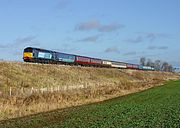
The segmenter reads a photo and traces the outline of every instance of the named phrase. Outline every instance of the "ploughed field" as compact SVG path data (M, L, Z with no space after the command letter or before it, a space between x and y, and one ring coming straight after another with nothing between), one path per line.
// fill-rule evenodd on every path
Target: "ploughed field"
M92 127L128 127L126 128L133 127L158 127L156 128L163 127L168 127L176 128L180 127L180 85L180 81L171 81L162 86L156 87L142 92L131 94L121 97L116 98L98 103L81 106L58 110L53 111L39 114L27 117L14 119L9 120L0 122L0 127L12 128L19 127L28 128L32 128L49 127L47 128L72 127L70 128L77 127L83 128Z
M176 80L180 79L180 75L175 73L148 71L128 70L124 69L100 68L87 67L67 66L60 65L38 64L15 62L0 62L0 120L7 120L11 118L15 118L35 114L42 112L52 111L52 110L87 104L102 101L116 97L148 89L157 86L161 85L165 82L171 80Z

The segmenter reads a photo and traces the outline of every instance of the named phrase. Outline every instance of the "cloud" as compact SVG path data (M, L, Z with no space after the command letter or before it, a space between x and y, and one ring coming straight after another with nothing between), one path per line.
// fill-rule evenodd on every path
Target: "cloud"
M120 53L119 49L116 47L110 47L108 48L103 52L108 53Z
M110 32L117 31L117 30L125 27L126 26L115 23L111 23L113 24L106 25L102 25L98 30L101 32Z
M154 33L147 33L146 36L146 38L150 40L150 42L153 42L157 37L158 36Z
M100 27L101 27L101 25L99 21L91 21L87 22L78 24L75 28L75 30L82 31L96 30Z
M150 50L154 50L158 48L155 46L150 46L146 49Z
M130 38L126 40L124 40L125 42L134 43L139 43L143 41L143 37L141 36L139 36L134 39Z
M95 20L96 21L91 21L83 23L81 23L77 25L76 24L75 30L82 31L89 31L93 30L101 32L111 32L116 31L125 27L126 26L117 23L113 23L105 25L101 24L100 22Z
M6 48L10 46L7 45L1 45L0 43L0 48Z
M0 45L0 48L3 49L7 48L11 48L15 46L14 44L3 44L5 45Z
M122 54L125 56L137 55L136 54L135 50L134 52L129 52Z
M23 45L39 45L39 44L36 39L38 37L36 36L25 36L27 37L17 38L13 43L9 43L2 45L0 45L0 48L16 48Z
M134 38L131 38L124 40L125 42L134 43L139 43L145 41L149 42L153 42L157 39L162 38L170 38L173 36L170 34L161 33L151 32L135 32L139 35L137 37L133 39ZM155 49L153 47L149 49Z
M99 39L99 35L95 35L97 36L92 36L85 38L81 40L78 41L87 42L95 42Z
M62 52L71 52L76 50L76 49L71 47L70 45L66 44L62 44L60 47L60 49L56 48L57 49L52 49L53 51Z
M14 44L17 45L25 44L28 43L32 43L33 42L34 44L34 40L38 37L36 36L28 36L26 37L18 38L16 39Z
M149 32L139 32L138 33L142 35L140 36L142 36L150 42L154 42L156 39L161 38L170 38L173 36L170 34L163 33Z
M60 10L65 9L68 5L69 1L67 0L59 0L59 1L55 7L55 8Z
M163 50L165 50L169 48L166 46L160 46L162 47L158 47L158 49Z
M166 46L150 46L146 49L151 50L157 50L155 49L160 50L165 50L169 48Z

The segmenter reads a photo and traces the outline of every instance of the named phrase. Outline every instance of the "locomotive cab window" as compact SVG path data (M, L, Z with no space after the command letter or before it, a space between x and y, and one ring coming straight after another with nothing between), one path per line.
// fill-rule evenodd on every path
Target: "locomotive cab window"
M31 48L28 48L24 49L24 52L33 52L33 49Z

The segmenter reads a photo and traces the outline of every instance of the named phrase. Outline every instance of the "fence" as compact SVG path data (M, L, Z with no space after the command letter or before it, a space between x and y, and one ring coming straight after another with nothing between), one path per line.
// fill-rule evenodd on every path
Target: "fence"
M54 86L50 87L40 88L34 87L28 88L20 87L22 88L14 87L10 87L5 89L1 89L0 92L0 96L8 97L11 96L9 97L14 96L27 96L31 95L35 93L52 93L56 92L69 91L73 91L83 89L85 89L91 87L88 85L66 85L64 86L60 86L52 87ZM92 87L92 85L90 86Z

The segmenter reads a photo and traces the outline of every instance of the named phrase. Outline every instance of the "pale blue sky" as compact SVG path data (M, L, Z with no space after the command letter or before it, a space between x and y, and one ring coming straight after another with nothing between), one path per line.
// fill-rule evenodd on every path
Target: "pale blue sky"
M153 60L158 59L172 63L175 66L180 66L180 55L179 51L180 45L180 0L0 0L0 59L9 60L22 61L22 49L28 46L38 47L46 49L55 50L62 52L76 54L112 60L125 61L127 62L138 63L140 57L144 56Z

